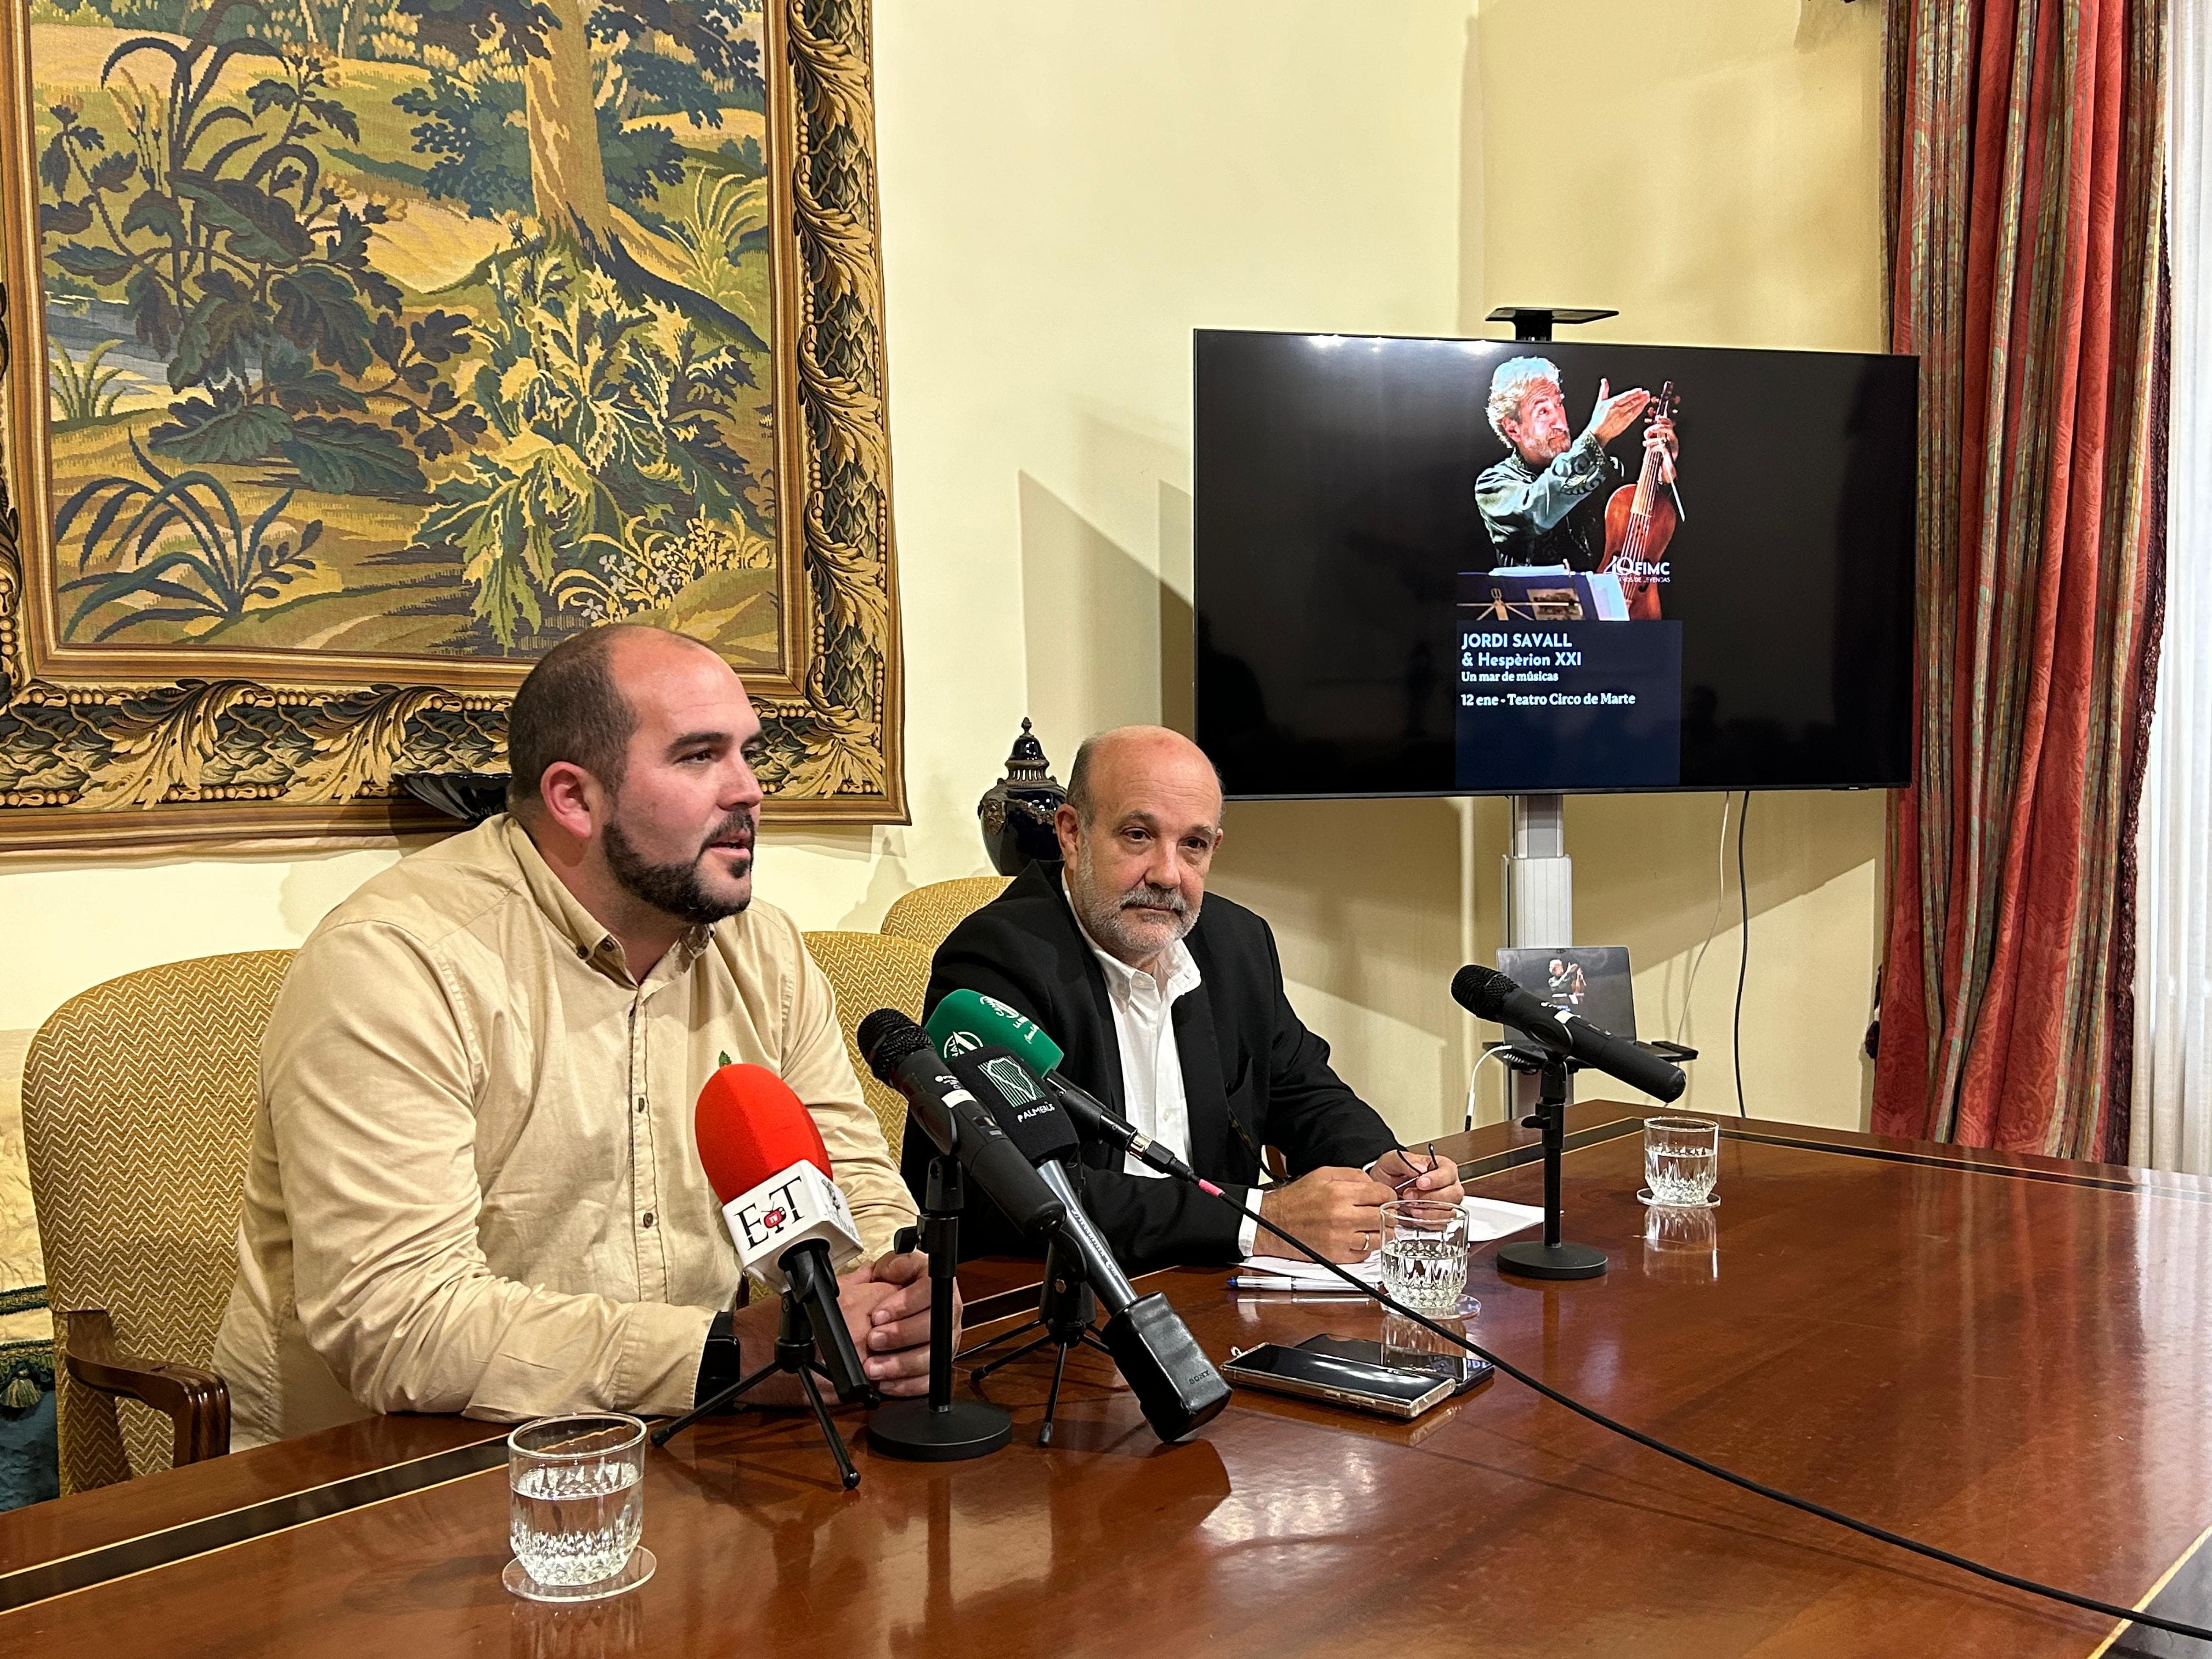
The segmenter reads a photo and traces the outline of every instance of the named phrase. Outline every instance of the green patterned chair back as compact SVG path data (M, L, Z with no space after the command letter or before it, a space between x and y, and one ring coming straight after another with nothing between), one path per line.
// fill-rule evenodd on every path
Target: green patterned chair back
M908 939L860 932L815 932L804 934L805 945L829 980L836 994L840 1027L866 1097L882 1127L895 1168L900 1158L907 1113L904 1098L874 1078L858 1052L855 1034L858 1022L877 1008L896 1007L919 1021L932 961L932 951Z
M26 1152L60 1350L68 1310L109 1310L120 1347L150 1358L207 1367L236 1268L235 1238L256 1102L259 1041L294 953L276 951L196 958L143 970L97 986L64 1003L37 1032L26 1059L22 1095ZM56 1364L63 1494L169 1468L172 1425L156 1411L74 1383Z
M911 939L922 945L933 955L956 926L970 914L999 896L1011 883L1007 877L994 876L951 879L927 884L900 896L890 908L880 927L883 933Z

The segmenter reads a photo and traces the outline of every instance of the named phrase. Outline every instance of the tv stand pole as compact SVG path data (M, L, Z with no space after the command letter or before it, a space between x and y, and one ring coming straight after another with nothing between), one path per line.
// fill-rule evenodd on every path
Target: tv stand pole
M1509 847L1504 863L1504 909L1507 945L1515 947L1546 947L1573 944L1571 860L1565 853L1564 841L1564 798L1558 794L1521 794L1509 797L1510 817Z
M1508 850L1503 861L1504 933L1508 946L1543 948L1573 943L1571 860L1565 853L1564 839L1564 798L1558 794L1516 794L1509 798L1510 819ZM1538 1104L1539 1077L1508 1067L1505 1072L1509 1121L1534 1115ZM1564 1085L1571 1099L1571 1082Z
M1573 943L1571 863L1564 845L1564 797L1554 793L1510 796L1510 834L1503 872L1506 944L1513 947L1544 947ZM1511 324L1516 342L1549 342L1556 325L1580 325L1618 315L1614 310L1581 307L1508 306L1493 310L1487 320ZM1537 1110L1540 1078L1507 1069L1510 1119L1524 1118Z

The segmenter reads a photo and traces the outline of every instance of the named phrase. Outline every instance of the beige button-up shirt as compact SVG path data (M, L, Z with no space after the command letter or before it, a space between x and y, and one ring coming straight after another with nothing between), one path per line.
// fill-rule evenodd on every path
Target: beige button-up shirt
M916 1215L847 1057L830 988L788 917L763 902L680 942L638 984L617 944L550 871L520 826L504 815L406 860L370 881L316 928L295 960L262 1045L260 1091L238 1243L240 1267L214 1354L232 1393L234 1445L259 1444L381 1411L454 1412L501 1421L583 1407L665 1413L689 1408L710 1319L735 1301L742 1275L692 1133L695 1098L723 1055L776 1071L811 1109L872 1257Z

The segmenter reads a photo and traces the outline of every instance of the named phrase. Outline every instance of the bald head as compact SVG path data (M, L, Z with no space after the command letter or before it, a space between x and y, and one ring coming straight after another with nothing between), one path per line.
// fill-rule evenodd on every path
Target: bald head
M1221 836L1222 790L1212 763L1191 740L1160 726L1127 726L1094 736L1080 746L1070 774L1069 800L1056 817L1068 894L1086 931L1100 946L1124 963L1164 976L1175 945L1197 921L1210 861Z
M509 808L521 817L532 817L541 809L540 784L547 768L563 760L581 767L611 790L619 791L626 768L626 750L637 724L636 710L624 684L650 675L655 665L702 653L719 665L721 660L708 647L680 635L644 624L615 623L589 629L563 640L537 663L518 690L508 712Z
M1218 771L1201 749L1187 737L1161 726L1126 726L1096 734L1079 745L1070 772L1067 799L1087 826L1096 820L1101 810L1112 813L1127 793L1148 782L1201 795L1210 793L1212 804L1210 819L1218 831L1221 812L1222 791Z
M635 972L648 969L684 927L711 925L749 903L757 814L764 794L753 766L763 757L763 731L738 677L713 649L675 633L642 625L600 627L568 640L541 660L519 692L510 714L511 803L534 845L585 907L621 939Z

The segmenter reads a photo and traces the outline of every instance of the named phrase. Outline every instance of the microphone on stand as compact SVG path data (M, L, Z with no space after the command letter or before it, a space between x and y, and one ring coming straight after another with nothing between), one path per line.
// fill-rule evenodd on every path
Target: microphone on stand
M1079 1260L1083 1277L1110 1316L1124 1311L1139 1298L1077 1195L1067 1162L1079 1155L1080 1141L1065 1114L1044 1093L1040 1081L1010 1051L994 1047L959 1054L946 1063L990 1113L1066 1208L1055 1242L1065 1243Z
M1065 1052L1042 1029L1004 1001L964 988L946 994L929 1017L927 1036L950 1056L989 1047L1002 1047L1021 1059L1048 1094L1066 1112L1080 1133L1104 1139L1159 1173L1188 1180L1218 1197L1220 1189L1195 1175L1178 1157L1138 1131L1105 1103L1057 1073Z
M814 1324L825 1368L841 1402L852 1403L872 1391L839 1304L836 1273L865 1253L845 1195L831 1178L830 1160L818 1128L793 1091L773 1073L755 1065L729 1065L718 1069L704 1087L695 1109L695 1134L702 1165L719 1199L742 1267L771 1290L796 1298Z
M1687 1083L1682 1069L1635 1043L1620 1039L1571 1012L1540 1000L1500 972L1476 964L1467 964L1455 974L1450 988L1453 998L1476 1018L1518 1029L1553 1052L1608 1074L1666 1103L1682 1095Z
M1103 1341L1159 1439L1173 1443L1212 1419L1229 1400L1230 1389L1163 1294L1139 1295L1079 1201L1066 1161L1078 1156L1081 1146L1074 1127L1036 1073L1005 1048L988 1047L957 1054L948 1062L957 1077L988 1109L1066 1207L1053 1248L1055 1255L1073 1257L1084 1283L1108 1314ZM1049 1424L1069 1342L1060 1342L1046 1420ZM1052 1318L1043 1318L1048 1335L997 1362L994 1368L1060 1336Z
M911 1116L943 1155L951 1156L990 1199L1022 1231L1041 1237L1048 1235L1062 1218L1064 1206L1008 1139L990 1115L947 1069L924 1030L897 1010L883 1007L863 1018L856 1030L856 1044L876 1078L907 1098Z
M1477 1018L1516 1027L1537 1040L1546 1052L1535 1115L1522 1122L1541 1129L1545 1190L1545 1216L1542 1242L1517 1241L1501 1246L1494 1256L1500 1270L1547 1280L1585 1279L1606 1273L1609 1260L1602 1250L1563 1240L1562 1163L1571 1057L1670 1102L1686 1086L1681 1069L1528 994L1502 973L1472 963L1459 969L1449 987L1454 999Z
M728 1065L711 1075L695 1107L695 1137L703 1167L719 1198L742 1267L781 1295L778 1332L771 1360L651 1433L659 1446L706 1414L720 1409L778 1371L795 1375L837 1465L844 1489L855 1488L860 1478L815 1385L817 1374L829 1380L842 1402L875 1398L840 1308L836 1269L864 1249L844 1195L831 1177L830 1158L813 1118L790 1088L771 1071L752 1065Z
M1031 1233L1053 1233L1066 1209L971 1094L948 1072L922 1028L897 1009L879 1008L860 1021L855 1042L874 1075L907 1098L911 1122L920 1126L937 1150L928 1166L917 1241L927 1253L932 1287L928 1395L926 1401L898 1401L875 1413L868 1427L870 1445L887 1455L923 1462L951 1462L986 1455L1006 1444L1011 1435L1011 1413L986 1401L952 1399L959 1213L964 1204L963 1168L1017 1225Z

